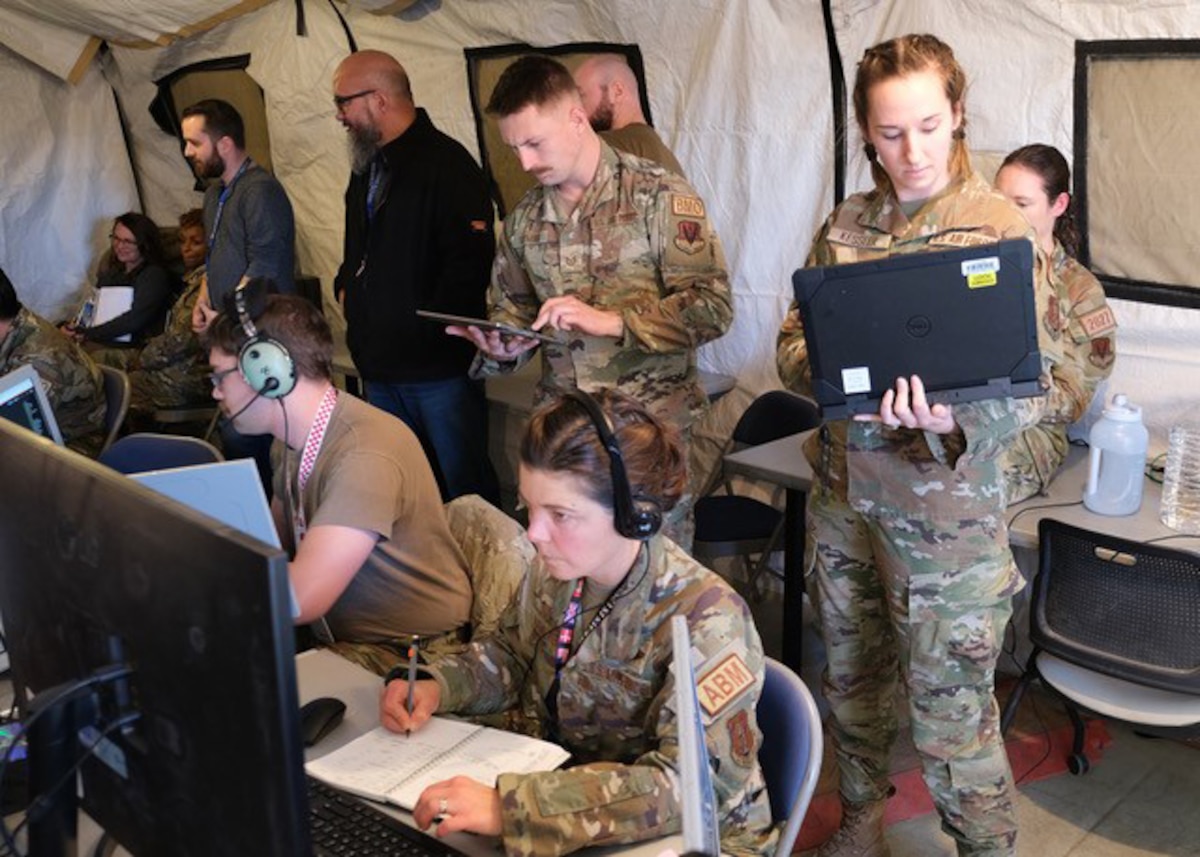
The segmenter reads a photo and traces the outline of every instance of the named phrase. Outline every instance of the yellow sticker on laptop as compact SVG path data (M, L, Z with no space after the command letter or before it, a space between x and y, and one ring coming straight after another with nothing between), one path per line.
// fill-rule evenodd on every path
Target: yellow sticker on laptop
M975 289L988 287L996 285L998 281L997 273L1000 267L999 257L993 256L961 262L962 275L965 279L969 289Z

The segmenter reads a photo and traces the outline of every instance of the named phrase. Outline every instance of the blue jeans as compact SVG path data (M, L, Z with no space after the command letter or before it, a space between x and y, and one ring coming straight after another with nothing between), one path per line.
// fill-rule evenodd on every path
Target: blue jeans
M499 489L497 476L488 455L488 408L483 383L462 377L443 380L411 383L385 383L365 381L366 399L370 404L396 416L406 423L417 436L433 469L444 501L466 494L478 494L495 505L499 506Z

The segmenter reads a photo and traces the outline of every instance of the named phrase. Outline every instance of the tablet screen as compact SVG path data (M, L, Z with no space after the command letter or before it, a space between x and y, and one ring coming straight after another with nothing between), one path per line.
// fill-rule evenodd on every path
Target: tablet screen
M495 330L503 334L528 338L550 343L558 343L559 339L548 334L507 324L482 319L417 309L416 314L423 318L449 325L464 326L474 326L483 330Z

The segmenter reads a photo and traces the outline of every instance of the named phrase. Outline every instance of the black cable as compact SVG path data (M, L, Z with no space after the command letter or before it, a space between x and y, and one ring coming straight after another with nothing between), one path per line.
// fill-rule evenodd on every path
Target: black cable
M1053 738L1042 716L1036 696L1031 694L1029 698L1033 706L1035 716L1045 738L1046 748L1041 758L1018 778L1014 778L1014 786L1019 785L1046 761L1053 749Z
M140 712L131 712L115 719L89 744L67 772L48 790L31 801L20 823L12 830L11 835L14 840L31 819L34 820L48 809L55 795L73 779L82 765L94 752L96 748L116 730L132 724L140 718Z
M1008 521L1007 525L1010 529L1015 521L1025 513L1047 509L1066 508L1082 505L1082 500L1061 503L1043 504L1035 506L1027 506L1016 511Z

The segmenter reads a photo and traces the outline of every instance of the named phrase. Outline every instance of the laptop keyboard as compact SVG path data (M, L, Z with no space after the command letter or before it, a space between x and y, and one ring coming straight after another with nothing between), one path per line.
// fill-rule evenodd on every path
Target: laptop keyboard
M311 836L316 857L391 857L398 854L407 857L450 857L463 854L437 839L405 824L356 798L341 792L309 777L308 786Z

